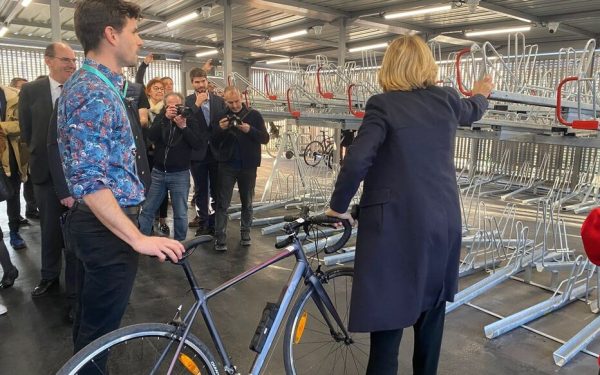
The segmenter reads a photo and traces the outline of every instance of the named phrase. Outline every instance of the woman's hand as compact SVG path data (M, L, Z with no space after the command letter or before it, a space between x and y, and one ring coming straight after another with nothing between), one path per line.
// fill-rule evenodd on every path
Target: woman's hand
M485 98L489 97L494 87L494 82L493 84L491 75L485 75L481 80L474 82L473 87L471 91L473 96L479 94L483 95Z
M339 213L335 211L330 208L329 208L325 211L325 215L331 217L338 217L336 218L342 219L349 220L350 224L354 226L354 220L351 215L350 213Z

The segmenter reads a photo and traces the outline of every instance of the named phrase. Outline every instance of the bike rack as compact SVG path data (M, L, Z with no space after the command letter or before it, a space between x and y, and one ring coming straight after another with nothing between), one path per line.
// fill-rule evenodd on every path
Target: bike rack
M575 76L567 77L561 80L557 88L556 105L556 119L562 124L577 129L594 130L598 130L599 121L595 119L582 120L580 119L569 122L562 117L562 88L567 82L576 81L578 84L578 94L581 94L580 82L583 80L590 80L593 82L592 87L593 113L596 114L596 97L595 84L593 79L582 79ZM579 107L578 105L579 116L581 116L581 102L579 97Z
M585 271L587 261L583 261L583 256L579 256L573 264L571 270L571 274L567 279L563 280L551 298L485 326L484 331L487 338L492 339L500 336L530 322L561 308L577 300L587 294L588 289L586 285L581 285L575 288L574 287L578 277ZM564 293L559 294L562 284L566 284Z
M351 114L356 117L362 119L365 115L365 111L356 111L354 108L352 100L352 94L353 88L357 85L353 84L352 84L348 86L347 95L348 93L348 107Z

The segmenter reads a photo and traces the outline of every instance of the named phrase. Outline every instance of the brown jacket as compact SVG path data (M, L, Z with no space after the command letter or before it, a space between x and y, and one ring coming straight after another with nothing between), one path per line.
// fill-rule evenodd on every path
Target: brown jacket
M3 132L0 135L0 149L2 166L7 176L13 174L10 168L9 155L9 148L6 146L9 141L13 150L19 167L19 171L22 181L26 181L28 173L28 169L29 153L26 145L21 142L18 115L18 108L19 90L8 86L0 86L4 92L7 100L6 107L6 121L0 121L0 128Z

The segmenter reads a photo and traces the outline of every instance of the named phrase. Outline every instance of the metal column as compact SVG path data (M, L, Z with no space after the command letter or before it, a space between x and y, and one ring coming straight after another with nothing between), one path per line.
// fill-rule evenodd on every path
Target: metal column
M231 4L231 0L222 0L223 11L224 17L224 33L223 56L224 79L227 83L227 77L233 72L232 61L232 19Z
M60 4L59 0L51 0L50 5L50 16L51 20L52 38L52 42L58 42L62 40L61 32L60 9Z

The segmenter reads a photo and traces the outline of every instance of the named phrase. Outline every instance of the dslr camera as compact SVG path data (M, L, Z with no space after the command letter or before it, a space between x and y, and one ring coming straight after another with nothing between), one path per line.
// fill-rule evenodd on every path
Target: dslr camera
M242 123L242 121L240 117L235 114L229 114L228 116L227 114L227 119L229 122L229 126L232 127L237 127L241 125Z
M191 117L192 113L193 113L191 108L186 106L182 104L178 104L177 106L176 104L177 113L176 111L177 116L181 115L182 116L188 118L186 117Z

